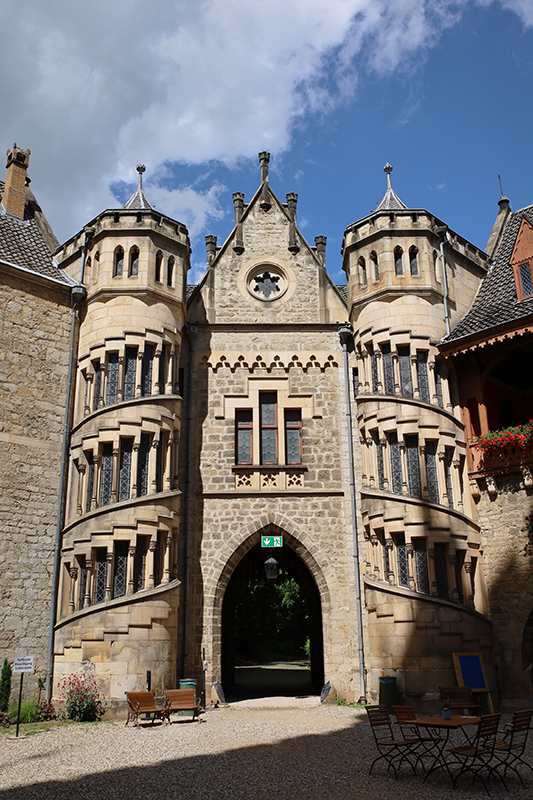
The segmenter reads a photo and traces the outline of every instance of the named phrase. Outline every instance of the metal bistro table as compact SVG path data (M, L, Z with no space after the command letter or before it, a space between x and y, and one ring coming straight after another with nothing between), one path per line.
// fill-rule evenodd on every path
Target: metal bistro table
M416 724L419 728L434 729L445 732L439 745L435 758L428 771L425 775L423 783L425 783L432 772L439 768L445 768L450 778L453 782L453 776L444 756L445 749L447 745L451 731L461 729L463 732L467 741L470 741L469 737L464 728L473 725L477 726L480 721L480 717L466 716L453 716L448 720L440 716L417 719Z

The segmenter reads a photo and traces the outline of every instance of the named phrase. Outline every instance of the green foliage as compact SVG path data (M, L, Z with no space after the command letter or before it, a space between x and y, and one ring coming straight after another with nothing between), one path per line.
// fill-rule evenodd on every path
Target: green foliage
M27 699L23 699L21 703L20 714L20 723L24 724L36 722L39 718L39 704L37 698L31 698ZM16 703L12 703L9 708L9 717L16 723L18 712L18 702Z
M10 662L5 657L0 678L0 712L7 712L8 708L9 700L11 689L11 684L12 668Z
M71 674L60 682L59 688L61 693L60 706L61 711L68 719L80 722L91 721L98 721L105 712L104 701L100 695L96 684L92 678L83 675Z
M305 600L297 582L293 578L282 577L276 581L270 581L263 578L255 577L247 580L240 593L235 610L235 638L236 652L240 657L251 660L270 661L285 658L301 659L309 634L309 623Z

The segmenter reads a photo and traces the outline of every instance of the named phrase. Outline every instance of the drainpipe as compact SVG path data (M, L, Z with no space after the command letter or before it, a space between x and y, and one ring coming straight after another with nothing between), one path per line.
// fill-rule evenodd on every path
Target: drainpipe
M450 331L450 322L448 302L448 293L447 274L446 263L444 253L444 242L448 242L447 230L448 230L446 226L441 226L436 228L436 232L440 239L440 254L443 279L443 286L444 298L443 302L444 308L444 315L446 331L446 335L449 335Z
M78 285L73 286L71 292L74 305L72 309L69 354L69 362L67 382L67 392L62 441L62 451L60 473L60 483L54 553L51 601L50 605L46 681L45 695L47 704L51 703L52 693L54 634L57 615L57 601L60 565L63 519L63 510L67 480L67 466L70 437L70 421L75 352L75 338L78 306L85 298L87 293L83 281L88 239L95 233L93 229L87 228L84 232L84 238L82 246L82 258Z
M190 504L191 480L192 434L192 406L193 394L192 387L194 352L194 342L198 332L197 326L186 324L183 329L189 339L189 359L188 382L187 415L187 458L186 471L184 537L185 553L184 586L183 596L184 604L183 660L183 677L187 677L188 655L188 625L190 554Z
M366 702L366 676L364 656L363 633L363 623L361 593L360 566L356 510L356 496L353 451L353 432L351 408L350 388L348 358L348 342L352 339L353 332L349 323L343 323L338 330L343 352L345 387L346 416L348 439L348 452L351 510L354 557L354 562L356 597L356 605L358 636L358 647L360 682L360 694L359 702Z

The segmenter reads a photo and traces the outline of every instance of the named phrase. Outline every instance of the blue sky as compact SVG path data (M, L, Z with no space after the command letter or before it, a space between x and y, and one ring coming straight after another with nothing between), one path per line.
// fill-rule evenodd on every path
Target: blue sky
M298 191L298 225L311 244L318 233L328 236L327 265L335 280L342 281L339 251L345 227L374 208L385 192L384 163L393 163L392 184L407 206L428 209L477 245L484 248L498 207L498 172L514 209L533 203L533 163L530 144L533 127L533 0L257 0L247 5L235 0L154 0L148 5L138 0L105 1L29 0L3 0L0 21L10 35L0 53L2 88L1 140L6 150L14 141L32 150L30 169L32 186L59 239L64 241L104 208L122 204L136 185L136 163L146 163L145 190L159 210L184 222L192 233L194 282L205 264L204 235L214 232L222 242L232 228L232 192L241 190L249 200L259 184L258 151L271 151L271 186L283 201L287 192Z

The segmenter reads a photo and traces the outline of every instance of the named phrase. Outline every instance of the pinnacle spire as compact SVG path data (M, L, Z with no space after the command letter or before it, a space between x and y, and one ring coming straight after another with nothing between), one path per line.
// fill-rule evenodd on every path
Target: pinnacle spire
M145 164L138 164L136 168L139 176L138 179L138 185L137 189L131 197L122 208L127 209L133 209L137 210L144 209L153 209L154 207L147 198L142 187L142 177L146 169Z
M387 176L387 189L383 199L376 209L377 211L388 210L395 210L406 209L408 208L399 197L393 189L390 175L393 169L392 165L388 163L383 167L383 169Z

